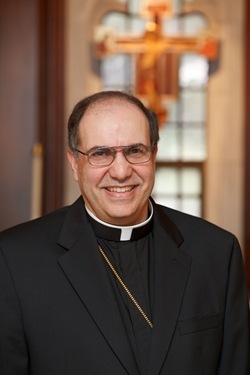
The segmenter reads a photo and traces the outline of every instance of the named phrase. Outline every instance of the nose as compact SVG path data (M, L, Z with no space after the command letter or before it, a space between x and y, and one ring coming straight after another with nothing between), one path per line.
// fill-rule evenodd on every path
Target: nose
M122 152L117 152L114 160L110 166L109 169L109 175L113 178L122 181L131 176L132 172L132 165L127 161Z

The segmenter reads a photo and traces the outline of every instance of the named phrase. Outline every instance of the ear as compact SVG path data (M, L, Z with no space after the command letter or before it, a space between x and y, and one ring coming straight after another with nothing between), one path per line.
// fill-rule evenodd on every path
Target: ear
M67 153L67 157L69 162L71 166L72 172L73 170L73 175L75 180L78 181L78 160L72 150L68 149Z

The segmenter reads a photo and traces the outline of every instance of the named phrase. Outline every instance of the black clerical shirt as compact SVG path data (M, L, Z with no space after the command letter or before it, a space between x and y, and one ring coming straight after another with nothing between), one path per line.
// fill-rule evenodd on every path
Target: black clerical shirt
M132 228L131 233L125 236L126 240L121 240L122 235L120 227L107 226L103 223L94 219L93 214L89 218L95 233L98 243L121 278L149 319L152 323L152 289L153 277L152 273L153 251L152 228L152 218L146 222L146 224L139 227ZM117 279L104 259L104 263L119 306L129 339L141 374L146 374L149 359L152 329L126 292Z

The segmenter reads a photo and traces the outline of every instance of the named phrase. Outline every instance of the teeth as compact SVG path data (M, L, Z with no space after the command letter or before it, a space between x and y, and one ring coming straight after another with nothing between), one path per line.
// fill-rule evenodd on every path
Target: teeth
M128 186L126 187L110 187L106 189L111 192L123 193L131 191L133 188L133 186L128 187Z

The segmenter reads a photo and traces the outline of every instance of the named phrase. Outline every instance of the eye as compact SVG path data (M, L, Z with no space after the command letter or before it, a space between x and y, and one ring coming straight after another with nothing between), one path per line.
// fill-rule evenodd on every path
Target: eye
M145 153L145 151L146 151L144 146L142 145L132 145L134 146L130 146L127 150L127 155L139 156Z
M93 157L94 158L99 158L106 157L112 155L112 152L110 148L95 148L97 149L93 149L90 153L89 156Z

